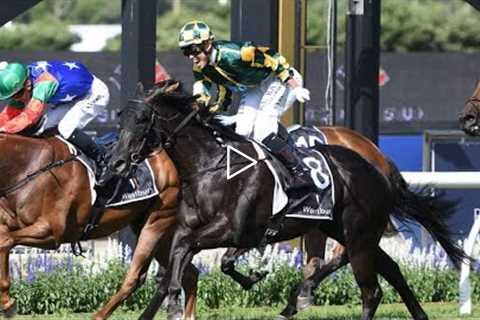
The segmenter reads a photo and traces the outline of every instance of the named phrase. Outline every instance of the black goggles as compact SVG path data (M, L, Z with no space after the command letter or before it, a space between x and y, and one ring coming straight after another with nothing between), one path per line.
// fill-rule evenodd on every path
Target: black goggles
M195 56L199 55L200 53L204 52L204 49L202 45L192 45L182 48L182 51L185 56L189 57L190 55Z

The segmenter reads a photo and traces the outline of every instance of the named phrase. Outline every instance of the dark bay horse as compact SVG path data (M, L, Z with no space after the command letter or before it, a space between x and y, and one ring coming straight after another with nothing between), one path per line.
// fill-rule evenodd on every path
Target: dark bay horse
M138 158L146 141L153 135L160 139L176 166L182 181L179 198L178 222L173 239L168 273L154 298L153 307L157 307L167 292L168 286L169 302L169 319L181 319L183 311L179 303L181 290L180 281L185 270L195 253L205 248L226 247L251 248L259 245L271 216L273 185L272 176L264 161L259 161L249 172L227 181L225 171L226 142L251 157L258 158L254 147L248 142L213 121L208 121L201 117L197 120L202 111L192 110L193 97L174 94L177 83L166 86L149 97L148 101L141 95L129 101L126 112L122 114L123 127L117 147L112 159L113 169L120 173L128 171L129 159ZM401 220L417 220L440 242L457 267L467 257L461 248L456 245L446 224L446 220L451 214L450 205L439 202L418 203L423 197L412 192L407 197L392 191L392 186L387 177L356 153L348 149L336 146L315 146L326 157L332 168L336 202L332 221L319 221L285 218L284 227L273 241L281 241L293 238L318 228L344 245L362 295L362 319L372 319L381 299L382 293L377 280L377 272L385 277L400 293L416 320L428 318L409 288L397 265L378 245L391 214Z
M466 102L462 111L459 115L459 120L461 129L468 135L476 136L480 136L480 81L477 81L474 91L472 95Z
M15 300L9 296L10 281L9 274L9 252L15 245L22 245L56 250L61 244L78 241L88 220L91 208L91 197L86 169L77 161L69 161L71 155L66 145L55 137L42 139L13 135L0 134L0 168L3 173L0 179L0 308L6 316L11 316L15 311ZM120 289L100 311L95 315L93 319L106 319L118 305L130 295L145 277L151 259L155 257L163 268L167 267L169 247L172 233L172 226L176 221L177 194L179 186L177 172L166 152L158 152L147 158L154 171L156 184L161 196L106 210L98 225L90 234L90 238L96 238L108 235L128 225L132 226L139 238L128 273ZM187 300L187 319L193 319L195 313L197 272L193 265L189 265L184 284ZM50 164L65 160L64 165L53 166L44 172L25 180L25 177Z

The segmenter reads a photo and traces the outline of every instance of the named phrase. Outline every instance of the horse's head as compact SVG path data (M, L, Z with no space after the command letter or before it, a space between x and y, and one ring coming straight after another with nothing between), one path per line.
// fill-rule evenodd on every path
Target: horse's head
M177 123L182 119L181 113L176 109L169 106L178 103L177 99L184 96L180 83L173 80L167 80L150 90L146 92L141 84L137 85L137 89L134 97L128 100L127 105L120 115L120 132L119 139L115 147L112 151L112 155L109 165L114 174L124 177L128 177L133 172L132 169L147 157L150 152L156 147L168 143L167 139L170 134ZM187 99L180 102L192 101Z
M459 119L461 129L466 133L470 135L476 136L480 136L480 81L478 81L474 92L471 98L466 101L463 111L459 115L458 119Z

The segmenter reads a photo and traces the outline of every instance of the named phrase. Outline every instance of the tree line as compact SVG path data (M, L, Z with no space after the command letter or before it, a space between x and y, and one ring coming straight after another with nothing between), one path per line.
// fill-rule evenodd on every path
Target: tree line
M478 52L480 48L480 32L478 32L479 13L464 1L456 0L383 0L381 6L381 49L385 52L416 52L421 51L434 52ZM15 19L12 27L0 27L0 49L53 50L66 50L81 39L67 29L69 24L109 24L121 22L121 0L73 0L67 1L45 0L33 8ZM194 19L202 19L211 26L218 39L228 39L230 34L230 0L159 0L157 23L157 51L176 50L178 31L185 22ZM326 44L328 0L307 0L307 44L321 46ZM338 47L344 46L345 36L346 0L338 2ZM109 41L105 50L114 51L120 49L120 36Z

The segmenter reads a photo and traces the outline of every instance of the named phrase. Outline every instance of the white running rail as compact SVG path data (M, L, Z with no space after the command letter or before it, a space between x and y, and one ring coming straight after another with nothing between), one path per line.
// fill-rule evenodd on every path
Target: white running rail
M480 188L480 172L472 171L461 171L457 172L402 172L402 175L409 184L415 186L419 186L430 185L439 188L457 189Z
M439 188L458 189L471 189L480 188L480 172L468 171L460 171L458 172L402 172L402 175L407 182L412 186L423 186L428 185ZM462 264L461 269L460 276L459 291L460 295L459 299L460 305L459 309L460 314L471 314L472 310L471 293L471 288L469 278L470 268L470 264L467 262ZM480 219L476 218L468 236L464 243L464 249L467 254L471 255L473 251L475 241L480 231Z

